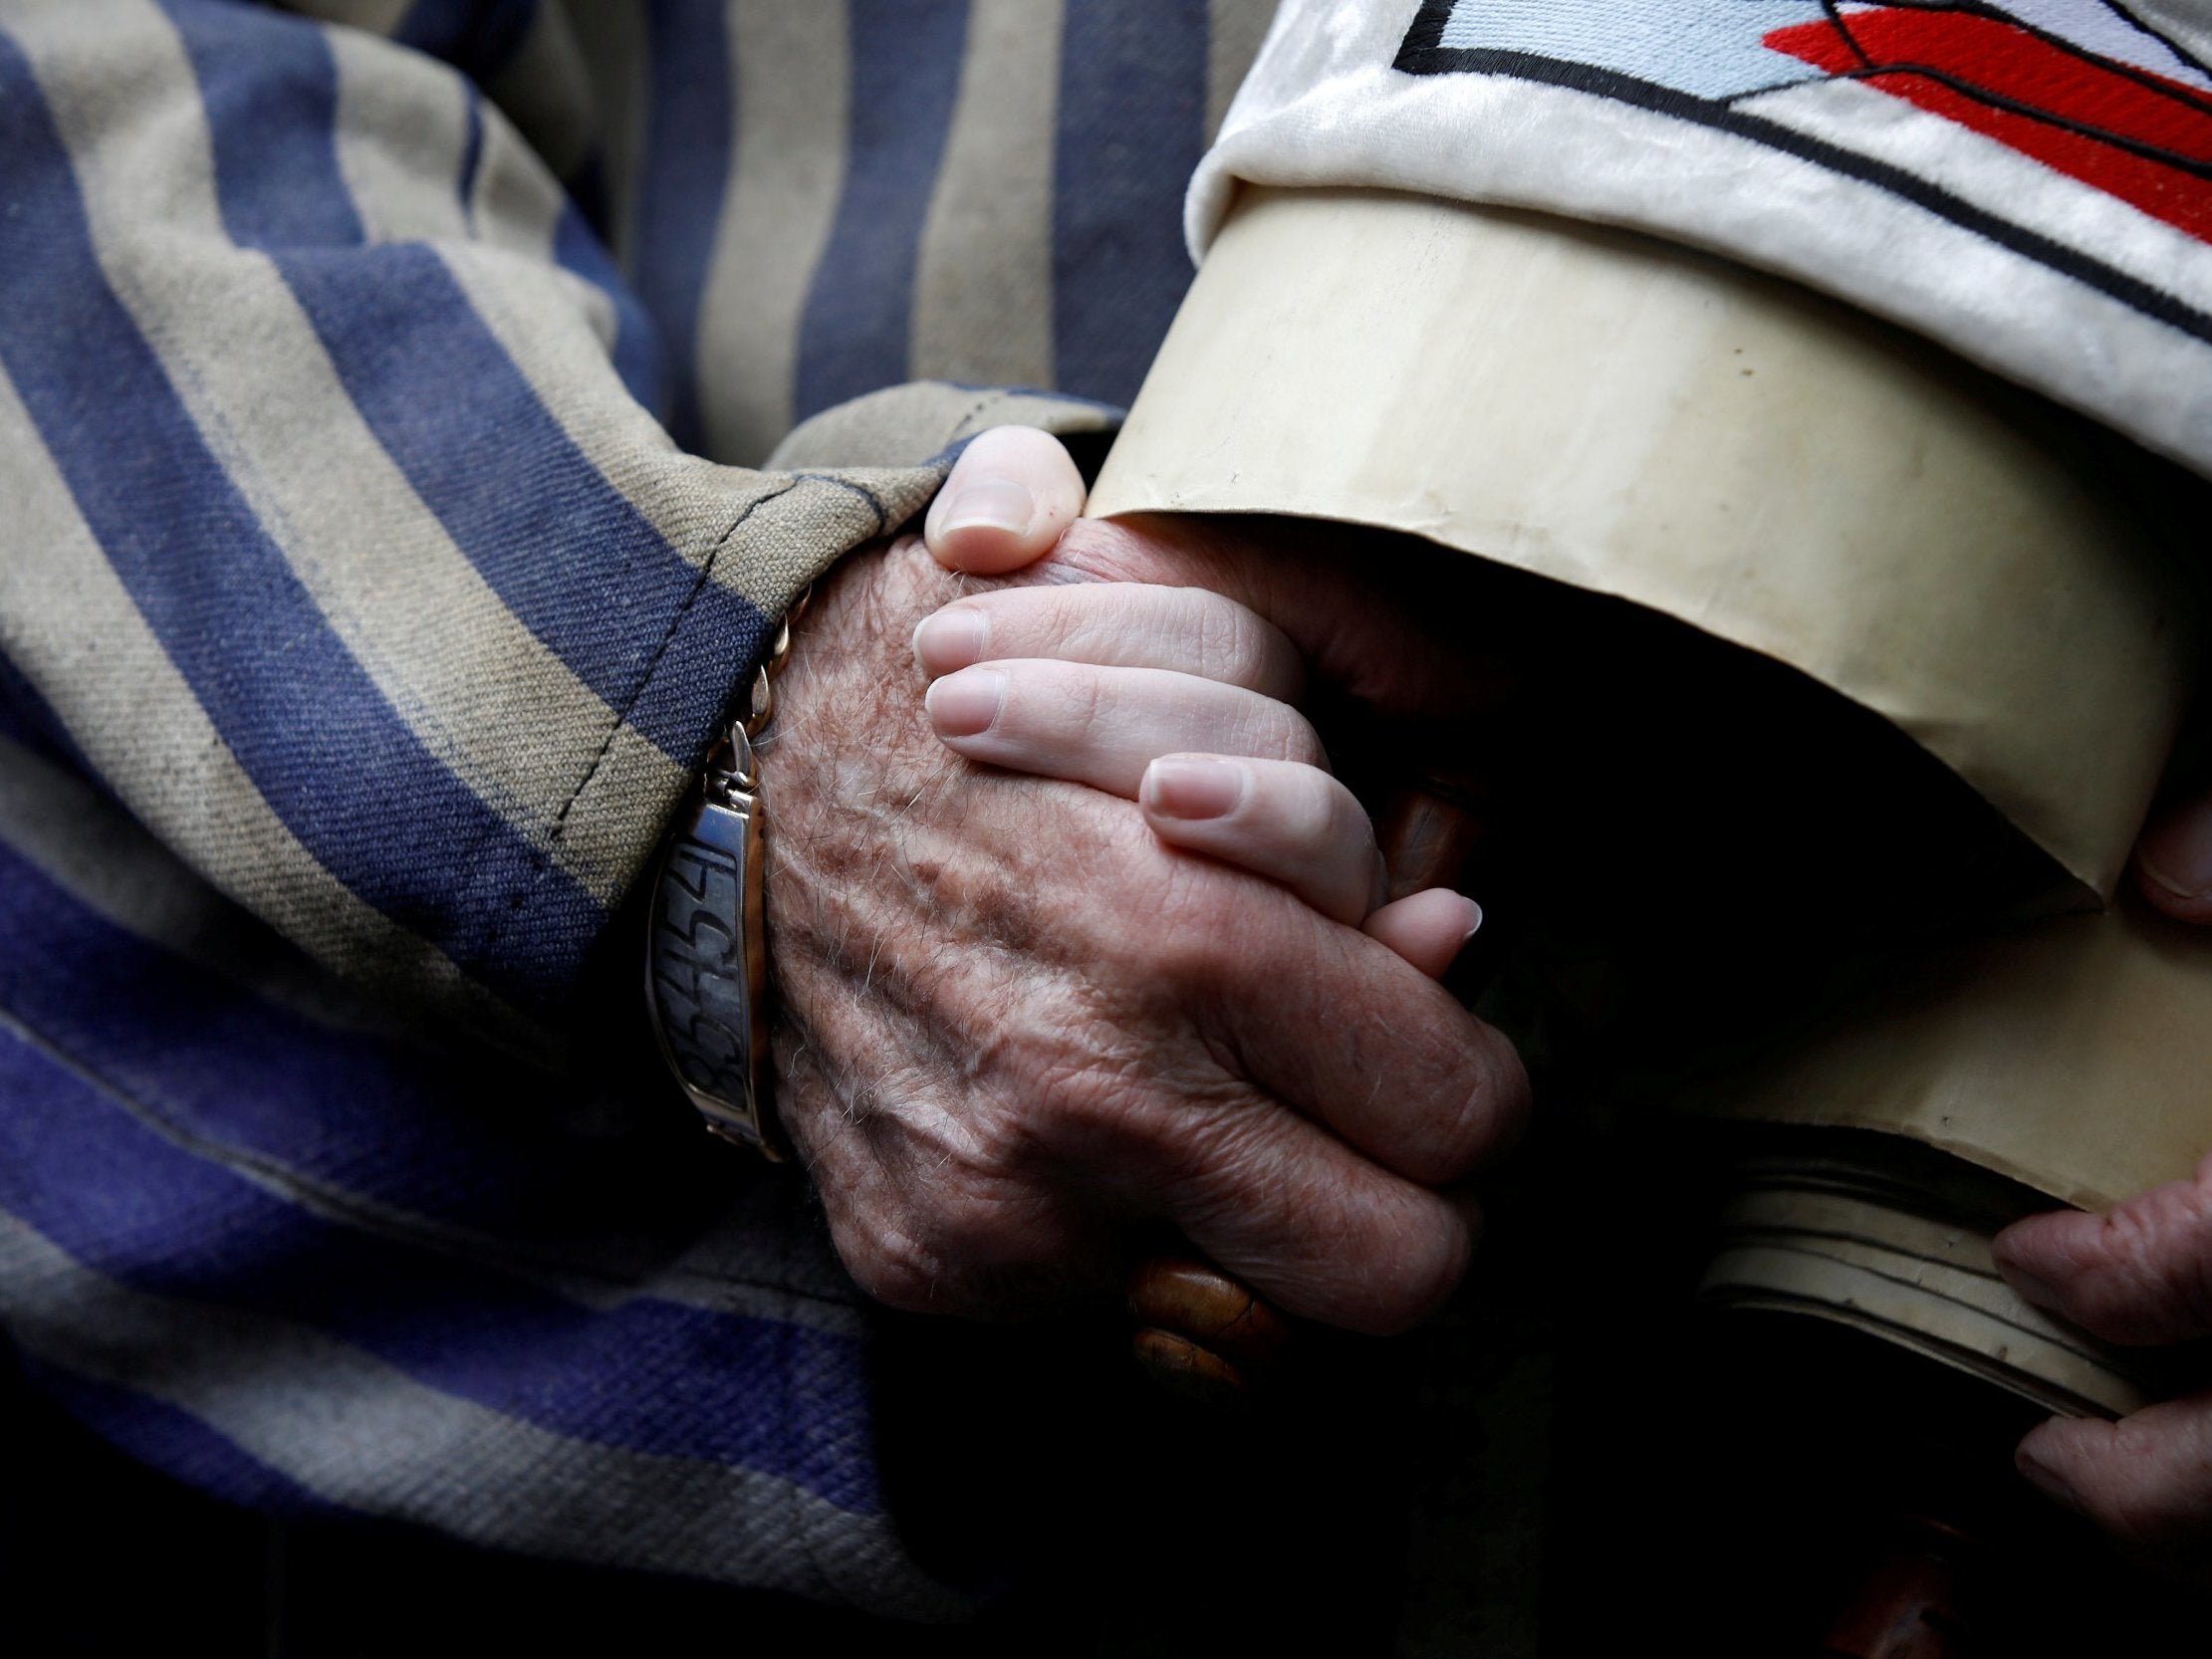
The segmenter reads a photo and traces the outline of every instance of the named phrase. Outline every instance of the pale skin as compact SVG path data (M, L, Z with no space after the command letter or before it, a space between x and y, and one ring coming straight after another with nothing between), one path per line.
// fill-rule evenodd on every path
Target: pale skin
M1441 972L1480 915L1460 896L1436 889L1379 909L1374 846L1366 816L1322 768L1318 742L1288 705L1300 692L1298 655L1277 630L1233 600L1191 588L1010 589L967 596L929 617L915 633L915 657L933 679L927 707L941 741L970 760L1091 786L1130 801L1160 842L1237 865L1283 886L1323 916L1361 927L1429 974ZM2016 1223L1997 1241L1997 1265L2025 1297L2112 1342L2151 1344L2212 1339L2212 1156L2189 1179L2140 1195L2103 1216L2062 1210ZM2017 1457L2024 1476L2161 1569L2212 1589L2212 1391L2152 1407L2116 1423L2056 1417L2025 1437ZM2136 879L2147 900L2182 922L2212 923L2212 792L2172 805L2151 822L2137 850ZM931 548L950 568L1003 573L1043 551L933 514ZM1032 434L980 459L1051 481L1055 460ZM1039 486L1072 519L1070 487L1062 477Z
M1510 1046L1385 943L1271 879L1166 845L1127 804L1094 788L979 768L944 750L922 706L911 641L921 619L976 589L974 573L1018 569L1019 592L1107 579L1229 594L1294 644L1312 672L1382 715L1440 718L1480 693L1413 606L1374 596L1325 559L1284 547L1160 526L1063 528L1082 504L1081 483L1056 443L1033 434L974 444L932 516L930 536L856 555L823 584L782 683L776 737L763 759L776 819L767 902L779 1012L775 1046L779 1112L818 1186L839 1250L864 1290L901 1308L1002 1315L1116 1287L1141 1239L1169 1230L1292 1313L1361 1331L1402 1330L1439 1306L1464 1273L1477 1213L1457 1187L1506 1148L1527 1112L1527 1079ZM1247 758L1311 763L1312 730L1279 700L1254 691ZM1205 634L1221 653L1223 689L1281 670L1270 634Z

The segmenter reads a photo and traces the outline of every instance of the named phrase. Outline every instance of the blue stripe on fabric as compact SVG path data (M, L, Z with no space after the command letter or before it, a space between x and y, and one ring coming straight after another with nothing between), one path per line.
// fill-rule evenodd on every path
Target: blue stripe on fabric
M968 22L966 0L849 0L852 68L850 147L846 181L802 319L796 367L795 418L802 419L855 396L908 379L912 298L921 237L956 99Z
M689 452L703 453L705 435L698 402L696 350L699 316L733 161L736 87L730 64L723 0L653 0L649 8L649 78L643 150L636 172L632 267L636 287L665 344L672 434Z
M321 28L310 22L214 0L162 0L192 59L215 147L218 173L228 186L222 208L227 231L240 245L269 248L361 243L365 234L340 170L337 142L338 70Z
M456 1258L326 1222L150 1130L105 1091L6 1025L0 1032L0 1206L82 1263L133 1289L311 1326L379 1358L422 1384L577 1440L760 1471L792 1482L854 1514L879 1513L860 1341L834 1333L641 1297L605 1311L566 1302L527 1283Z
M1204 148L1207 8L1188 0L1122 0L1114 5L1075 4L1068 7L1062 50L1054 192L1054 329L1057 383L1067 390L1124 405L1131 401L1193 275L1180 228L1184 191Z
M607 1127L622 1106L598 1105L594 1133L567 1135L554 1101L518 1098L494 1063L465 1056L430 1056L369 1034L321 1024L147 942L86 906L19 852L0 840L0 1002L64 1051L96 1061L103 1075L183 1132L391 1210L508 1238L573 1245L595 1233L673 1250L733 1194L728 1172L693 1156L696 1141L679 1122L660 1134L658 1114L629 1109L626 1133ZM272 934L264 962L274 969L286 956Z
M463 553L517 618L629 724L686 770L698 763L735 683L766 642L767 624L752 605L687 563L573 442L502 348L434 249L409 242L365 247L358 220L344 231L314 195L347 196L333 148L312 192L272 186L257 127L215 125L216 177L227 228L240 245L268 248L312 324L359 413ZM260 64L199 23L200 6L180 30L209 105L239 106L238 84L260 85ZM313 29L291 32L328 63L329 44ZM325 148L309 133L303 147L321 157Z
M415 0L390 34L392 40L444 61L481 86L489 83L513 58L536 19L538 0Z
M12 273L8 305L0 306L0 357L111 565L222 737L276 814L334 876L395 921L430 940L470 973L525 1007L548 1004L569 988L607 913L570 875L551 864L428 752L345 649L208 447L102 272L67 153L28 64L13 43L0 37L0 155L7 156L10 200L0 219L0 268Z
M18 1348L25 1379L103 1439L145 1464L218 1499L268 1515L301 1519L338 1516L347 1512L254 1457L194 1414L147 1395L89 1378Z
M451 538L517 618L630 725L684 769L696 765L734 685L765 643L766 624L756 607L684 560L571 440L474 310L466 294L433 248L389 243L373 250L284 254L277 259L362 417Z

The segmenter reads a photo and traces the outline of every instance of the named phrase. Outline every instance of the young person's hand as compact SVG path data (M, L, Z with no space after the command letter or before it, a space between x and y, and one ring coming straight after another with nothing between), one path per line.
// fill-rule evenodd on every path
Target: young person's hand
M1431 888L1385 904L1385 870L1366 809L1329 770L1320 737L1294 704L1305 679L1302 659L1283 632L1234 599L1202 589L1114 583L1003 589L962 598L925 618L913 636L916 658L930 680L925 702L934 731L954 753L1013 772L1079 783L1132 802L1160 840L1274 880L1331 920L1369 932L1430 977L1439 977L1481 923L1480 906L1448 889Z

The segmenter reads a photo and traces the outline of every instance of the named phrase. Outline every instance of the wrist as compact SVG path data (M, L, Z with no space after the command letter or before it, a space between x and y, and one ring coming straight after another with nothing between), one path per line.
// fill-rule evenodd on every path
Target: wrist
M789 1154L770 1105L768 1082L767 956L764 891L767 812L754 745L774 716L776 680L789 656L792 625L807 607L804 592L778 630L765 661L753 673L744 708L709 754L704 772L670 832L654 874L647 926L645 997L661 1056L710 1132L779 1162Z

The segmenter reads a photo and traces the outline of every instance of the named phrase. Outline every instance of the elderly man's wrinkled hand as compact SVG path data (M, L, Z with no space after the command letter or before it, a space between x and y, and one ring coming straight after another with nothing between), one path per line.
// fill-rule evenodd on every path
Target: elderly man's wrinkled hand
M2206 1157L2193 1178L2141 1193L2102 1216L2062 1210L2028 1218L1999 1234L1996 1263L2020 1295L2107 1340L2123 1344L2165 1344L2212 1339L2212 1157ZM2117 1422L2053 1418L2026 1436L2017 1453L2021 1471L2056 1501L2091 1520L2124 1547L2186 1581L2212 1591L2212 1391L2149 1406ZM2212 923L2212 792L2202 792L2163 807L2146 828L2134 854L2138 888L2154 906L2181 922Z
M1996 1260L2006 1278L2024 1297L2108 1341L2123 1344L2164 1344L2212 1338L2212 1157L2206 1158L2193 1178L2142 1193L2103 1215L2065 1210L2028 1217L1997 1236ZM2117 1422L2054 1418L2029 1433L2017 1452L2021 1471L2051 1497L2094 1522L2125 1547L2197 1586L2212 1590L2212 1392L2149 1406Z
M910 540L850 560L823 589L783 682L778 736L765 760L776 816L768 907L778 999L778 1110L818 1183L841 1253L864 1290L901 1308L973 1314L1009 1313L1118 1280L1134 1228L1165 1225L1294 1313L1368 1332L1404 1328L1436 1307L1461 1277L1470 1243L1470 1206L1437 1190L1478 1168L1513 1136L1526 1109L1526 1078L1509 1045L1383 944L1316 911L1275 882L1162 845L1125 804L1075 784L1004 777L948 754L924 717L909 641L920 619L974 587ZM1085 525L1030 581L1112 578L1229 588L1259 568L1243 553L1194 548L1167 537ZM1426 670L1420 650L1379 651L1361 631L1395 624L1332 624L1317 654L1377 656L1361 673L1382 698L1409 696ZM1261 578L1280 607L1301 582L1329 582L1288 563ZM1342 617L1341 592L1314 612Z

